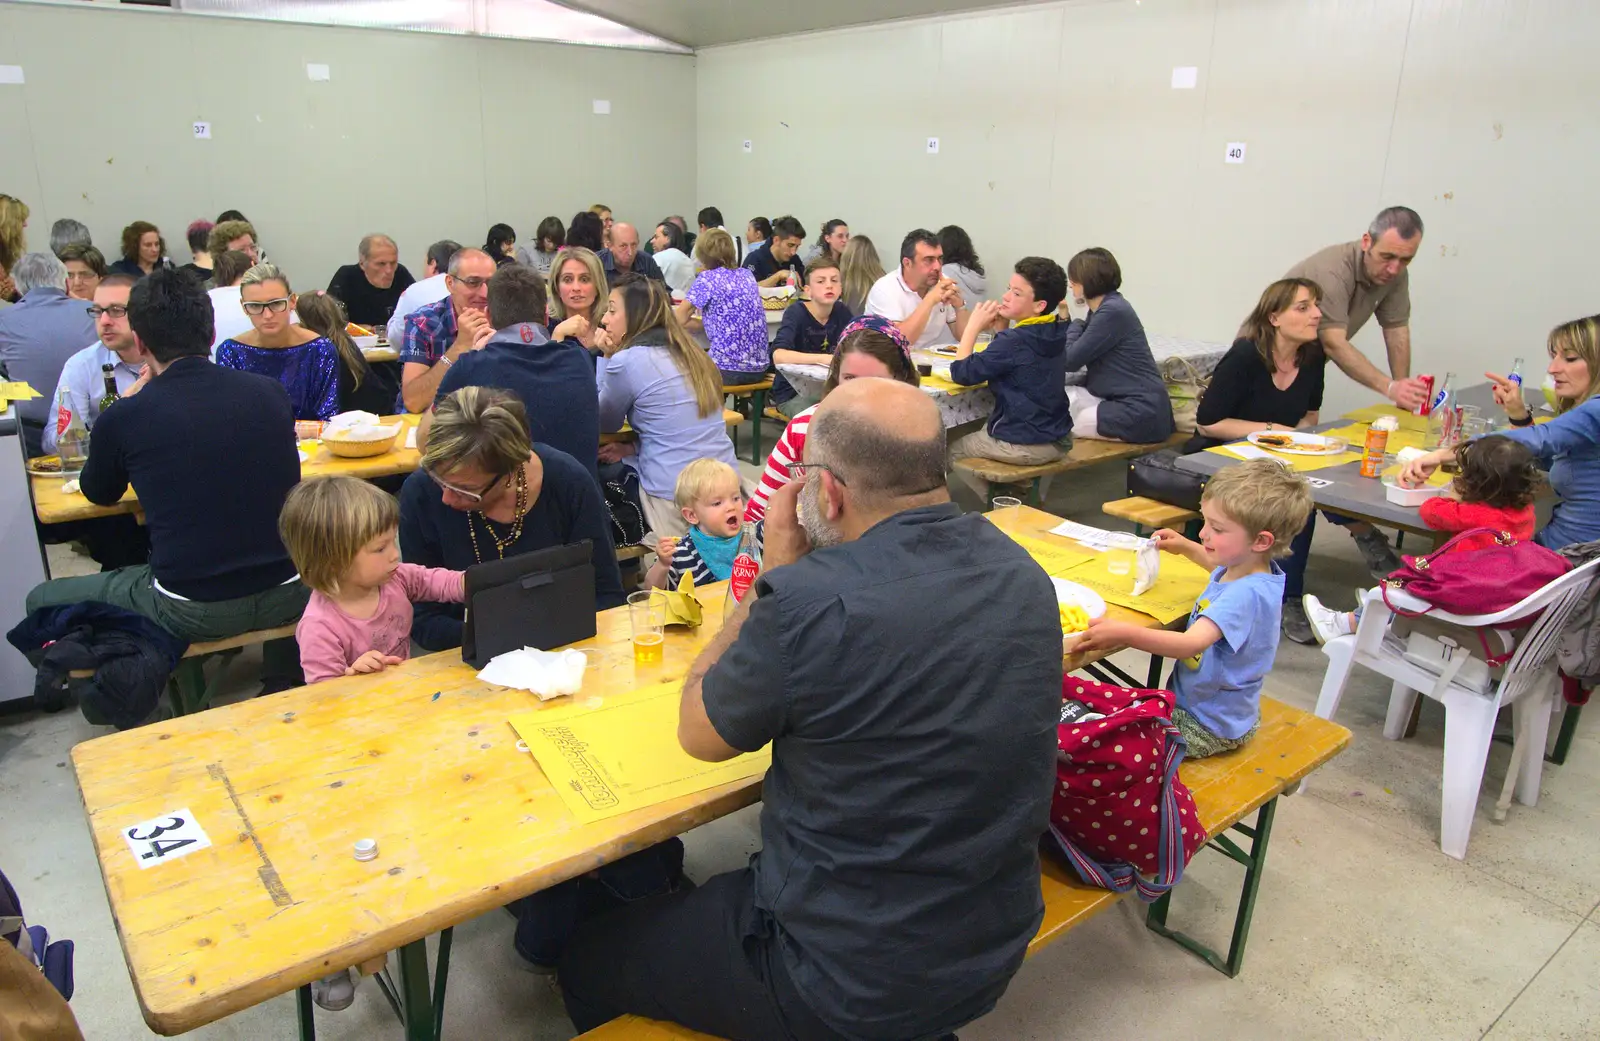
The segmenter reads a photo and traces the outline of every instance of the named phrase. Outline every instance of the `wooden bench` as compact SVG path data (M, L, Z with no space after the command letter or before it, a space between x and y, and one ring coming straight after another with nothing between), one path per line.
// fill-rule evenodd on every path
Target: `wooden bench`
M1134 534L1141 535L1163 528L1182 530L1189 538L1196 538L1202 518L1199 512L1145 497L1133 496L1101 504L1102 510L1107 515L1130 521L1134 524Z
M1078 439L1066 456L1049 463L1036 465L1020 465L973 457L958 459L952 465L968 472L987 484L985 502L992 504L994 485L1030 485L1029 500L1032 505L1040 505L1042 480L1047 477L1107 461L1130 458L1185 443L1191 435L1179 433L1160 443L1138 444L1115 441Z
M1278 797L1349 744L1349 730L1263 696L1258 736L1238 751L1183 763L1179 773L1193 794L1198 813L1210 836L1205 849L1215 850L1244 866L1245 872L1227 957L1221 956L1198 941L1167 925L1172 893L1149 905L1145 922L1151 931L1173 940L1231 978L1239 973L1267 855ZM1055 858L1044 859L1041 886L1045 905L1044 920L1026 952L1030 957L1122 899L1124 895L1087 886ZM711 1036L668 1023L627 1016L583 1034L578 1041L719 1041ZM1232 830L1248 840L1248 849L1227 834ZM1254 812L1254 822L1244 822Z
M752 444L750 460L754 465L761 466L764 462L761 452L761 426L766 405L767 392L771 390L773 383L772 377L768 376L754 383L723 386L723 394L734 399L736 403L743 401L748 402L748 414L752 427ZM737 455L737 430L731 433ZM742 419L745 414L740 413Z
M219 640L191 643L169 679L166 690L175 716L187 715L208 708L218 691L228 662L245 647L295 636L296 625L291 624L273 629L254 631ZM206 679L204 668L205 661L214 656L220 657L222 665L210 680ZM93 678L94 670L74 670L69 674L72 679Z

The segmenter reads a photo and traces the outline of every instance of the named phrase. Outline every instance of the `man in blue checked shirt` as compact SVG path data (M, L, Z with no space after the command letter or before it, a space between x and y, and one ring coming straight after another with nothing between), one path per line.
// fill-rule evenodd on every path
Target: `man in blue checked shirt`
M112 364L118 397L132 396L146 384L150 374L139 359L137 348L127 317L127 302L134 278L123 273L106 276L96 289L92 305L84 305L93 321L99 340L74 354L65 362L51 402L59 402L61 391L67 391L72 409L91 430L101 412L100 402L104 394L103 365ZM56 452L58 425L53 415L42 430L42 449L47 454Z
M432 404L446 372L462 354L480 348L494 333L487 316L487 285L498 265L484 250L469 248L458 250L450 260L446 282L448 295L435 303L424 306L407 316L398 358L402 365L402 385L397 410L415 413L425 412Z

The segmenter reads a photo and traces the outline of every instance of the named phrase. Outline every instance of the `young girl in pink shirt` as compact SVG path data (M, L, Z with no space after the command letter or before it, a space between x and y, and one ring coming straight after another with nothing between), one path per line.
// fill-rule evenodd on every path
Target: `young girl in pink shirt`
M459 603L464 599L464 572L401 563L397 539L399 512L396 499L363 480L335 475L301 482L288 496L280 516L280 534L304 581L313 591L296 631L306 683L377 671L408 659L414 600Z

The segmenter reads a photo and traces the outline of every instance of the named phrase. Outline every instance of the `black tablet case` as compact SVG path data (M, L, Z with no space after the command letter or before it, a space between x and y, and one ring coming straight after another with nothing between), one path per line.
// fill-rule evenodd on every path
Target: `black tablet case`
M473 566L465 572L466 615L461 656L465 662L479 669L499 654L527 646L549 651L596 635L595 582L591 541L585 540L577 544L557 546Z

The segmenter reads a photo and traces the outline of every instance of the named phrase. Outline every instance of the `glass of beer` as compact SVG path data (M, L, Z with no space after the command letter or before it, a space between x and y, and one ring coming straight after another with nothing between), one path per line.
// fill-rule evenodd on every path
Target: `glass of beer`
M635 662L639 664L652 664L662 662L663 654L666 601L664 594L659 590L642 590L630 594L627 599Z

